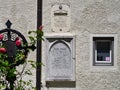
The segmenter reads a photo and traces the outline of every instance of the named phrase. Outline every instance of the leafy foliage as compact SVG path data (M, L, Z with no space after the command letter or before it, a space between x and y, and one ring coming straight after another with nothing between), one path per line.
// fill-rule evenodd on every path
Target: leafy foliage
M17 48L15 56L11 57L10 58L6 52L6 48L4 44L3 43L0 47L0 90L4 89L5 87L5 90L31 90L32 87L32 90L36 90L34 86L33 88L32 81L33 80L29 80L27 81L23 80L24 75L31 76L33 75L31 70L36 69L37 65L41 65L41 63L36 63L35 61L31 60L26 60L27 56L28 55L24 52L29 52L34 49L30 48L34 46L32 45L36 45L36 42L39 40L43 40L42 35L43 37L43 33L42 28L36 31L30 31L27 33L31 36L29 36L30 42L21 46L21 42L20 41L16 43L16 48ZM31 68L26 68L28 64L31 65ZM21 67L23 68L20 70L16 68L20 66ZM2 40L3 36L1 34L0 40ZM24 48L20 49L22 48L20 47L26 47ZM30 35L33 34L32 36Z

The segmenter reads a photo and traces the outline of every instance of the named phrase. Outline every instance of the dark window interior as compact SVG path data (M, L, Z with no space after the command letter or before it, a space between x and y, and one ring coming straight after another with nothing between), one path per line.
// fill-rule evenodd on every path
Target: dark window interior
M113 66L113 62L114 52L114 37L93 37L93 65L96 66Z

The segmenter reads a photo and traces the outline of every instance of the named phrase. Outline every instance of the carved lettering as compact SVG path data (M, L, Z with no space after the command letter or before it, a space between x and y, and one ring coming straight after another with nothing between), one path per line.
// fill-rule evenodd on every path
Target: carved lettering
M67 27L68 20L67 22L68 18L67 16L55 16L54 19L54 26L56 27L60 27L58 28L63 27Z
M69 14L65 13L54 13L55 16L67 16Z
M57 76L62 77L66 76L66 77L70 75L71 73L70 69L71 71L71 53L69 47L65 44L61 42L58 42L60 43L55 43L57 44L53 45L50 51L50 58L51 64L50 71L52 76L56 77Z

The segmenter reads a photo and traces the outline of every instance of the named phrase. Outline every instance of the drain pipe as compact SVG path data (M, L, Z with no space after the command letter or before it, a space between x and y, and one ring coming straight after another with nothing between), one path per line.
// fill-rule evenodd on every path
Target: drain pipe
M38 30L40 25L42 25L42 0L37 0L37 30ZM38 65L36 69L36 90L41 90L41 65ZM36 60L39 64L42 60L41 61L42 57L42 41L41 40L37 40L37 52L36 56L37 54L36 58L37 56Z

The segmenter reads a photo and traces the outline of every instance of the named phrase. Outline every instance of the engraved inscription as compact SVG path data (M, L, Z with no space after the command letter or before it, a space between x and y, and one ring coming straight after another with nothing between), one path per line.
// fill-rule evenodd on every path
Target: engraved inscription
M66 48L64 47L62 48L53 48L52 55L53 53L54 58L53 67L52 68L60 69L64 68L68 68L69 67L68 64L67 55L68 53Z
M62 42L59 42L55 44L51 47L49 55L50 55L49 59L50 57L50 66L49 71L50 69L50 75L54 77L55 78L63 78L67 77L65 78L70 78L70 76L72 72L70 71L72 71L71 68L71 53L69 48L66 44Z
M69 14L66 13L54 13L55 16L62 16L60 15L65 16Z
M68 17L66 16L55 16L54 19L54 26L59 28L61 27L64 28L62 27L67 27L67 23Z

